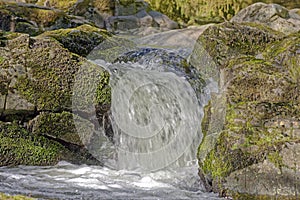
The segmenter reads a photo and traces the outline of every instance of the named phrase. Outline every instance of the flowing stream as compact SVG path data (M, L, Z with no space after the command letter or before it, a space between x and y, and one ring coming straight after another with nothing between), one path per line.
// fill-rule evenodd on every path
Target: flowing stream
M55 166L40 167L32 166L21 166L14 168L4 167L0 168L0 192L11 194L22 194L42 199L208 199L212 200L219 199L216 194L206 192L198 175L198 165L196 157L197 150L202 138L200 123L203 116L203 107L209 101L211 91L216 91L216 85L202 81L201 76L191 65L188 72L180 66L190 53L195 42L190 36L181 34L181 42L183 35L190 48L170 50L170 44L167 49L161 48L145 48L145 44L136 51L129 51L124 55L126 59L132 57L135 62L124 63L121 57L117 63L111 63L101 60L94 59L93 62L109 71L111 75L110 80L110 85L112 89L112 97L110 118L113 130L113 142L106 138L103 130L99 132L99 138L91 140L82 139L88 150L97 158L105 163L103 167L98 166L75 165L65 162L61 162ZM157 35L153 38L167 37L169 35ZM82 88L82 85L75 85L74 88ZM94 89L89 84L87 90ZM80 76L82 80L86 80L85 76ZM146 37L143 41L152 40ZM85 140L90 143L85 144Z
M197 175L197 166L182 168L176 171L168 170L150 173L143 173L134 171L118 170L110 169L106 167L78 165L74 165L62 162L56 166L50 167L39 167L21 166L17 168L10 168L4 167L0 168L0 192L12 194L23 194L41 199L60 199L64 200L95 199L204 199L215 200L219 199L216 194L204 192Z

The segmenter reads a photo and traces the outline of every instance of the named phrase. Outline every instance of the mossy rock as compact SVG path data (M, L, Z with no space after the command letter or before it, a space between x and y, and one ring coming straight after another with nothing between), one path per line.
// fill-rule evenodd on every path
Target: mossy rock
M29 122L29 130L31 130L33 134L45 137L49 139L57 142L64 146L67 150L67 153L61 158L73 163L80 164L84 163L87 164L102 165L102 163L92 156L89 151L89 147L95 137L96 133L95 126L90 120L84 119L77 115L67 112L58 113L54 113L42 112L35 118Z
M296 199L295 195L299 192L294 186L300 174L294 172L299 166L299 154L294 154L289 149L294 148L295 152L299 151L300 133L300 114L299 72L300 68L299 43L299 33L286 36L260 26L253 27L253 24L231 24L225 23L208 29L199 39L202 45L194 51L193 59L202 58L205 53L210 55L216 69L212 70L211 74L206 73L207 77L215 75L220 87L220 93L213 95L211 102L205 110L205 117L202 124L204 139L199 148L198 154L200 169L200 174L208 189L219 193L223 196L232 196L236 199L242 199L250 196L256 199L273 199L276 189L277 197L284 199ZM195 66L204 73L207 68L204 62ZM288 157L284 156L285 152L290 152ZM280 175L273 175L275 169ZM286 188L281 187L285 181ZM268 181L275 177L276 181ZM296 162L292 161L294 155ZM244 184L248 185L246 190Z
M71 53L62 47L58 42L53 39L30 38L26 35L21 35L21 36L7 42L8 44L0 50L1 54L5 59L1 66L1 70L10 82L14 82L14 84L10 86L14 92L18 94L29 102L36 106L38 110L63 110L71 107L72 83L76 72L80 66L84 59L77 55ZM10 73L11 69L15 69L15 73Z
M96 9L102 13L107 11L107 13L112 12L112 8L114 7L114 0L103 0L99 1L95 0L85 0L81 1L71 0L39 0L36 4L36 5L45 6L61 10L67 13L70 13L78 15L84 15L88 10L86 9L91 8L92 8Z
M66 29L62 29L51 31L46 32L40 35L39 37L50 37L55 39L61 43L66 48L70 51L77 54L82 56L86 56L97 46L109 37L110 35L107 31L99 29L95 27L88 25L83 25L76 28Z
M29 21L33 21L42 26L47 27L48 27L54 24L58 18L65 16L66 15L62 12L49 9L45 9L37 7L32 6L32 7L22 4L14 3L10 2L9 4L8 2L2 5L1 4L1 9L5 10L7 14L11 15L9 16L19 17L23 18Z
M199 70L203 70L205 68L204 64L208 64L206 63L202 64L200 58L205 50L204 56L208 55L212 58L215 63L221 66L225 66L225 62L227 62L232 58L247 56L251 55L255 56L265 49L266 45L270 43L280 39L284 37L284 34L274 31L267 27L260 25L252 23L243 23L241 24L235 23L226 22L219 25L211 26L204 31L199 37L195 46L193 54L191 56L191 61L194 66L198 66Z
M66 143L77 145L81 147L88 144L94 132L94 126L91 122L71 113L67 112L57 113L50 113L42 112L35 118L29 122L32 133L39 135L46 135L49 137L60 140Z
M150 9L147 3L143 1L127 0L116 1L116 11L120 17L121 16L134 15L138 13L138 12L142 10L146 10L149 11Z
M78 134L76 128L74 124L73 116L71 113L65 112L61 112L63 113L43 113L39 114L34 120L30 122L31 129L34 134L44 135L48 135L54 138L57 138L66 142L79 145L82 146L82 143Z
M73 28L89 22L84 19L76 16L69 15L60 10L54 9L38 6L31 4L25 4L13 2L7 2L0 4L0 15L3 20L1 22L1 29L5 31L10 31L14 32L14 31L23 33L27 33L33 36L35 36L47 30L54 30L62 28Z
M63 148L60 144L53 142L42 137L33 135L23 128L21 128L16 124L6 124L1 122L0 125L0 159L0 166L5 166L28 165L54 165L60 160L61 152Z
M1 66L1 73L3 77L3 84L10 86L3 93L3 95L13 93L19 95L20 100L25 100L34 105L35 109L38 111L57 111L72 110L72 104L71 100L73 95L74 85L78 70L81 69L83 73L89 74L88 83L84 82L83 84L95 84L99 84L104 71L103 68L89 62L85 59L73 53L62 47L62 45L53 38L42 38L44 37L30 38L28 35L18 34L13 40L5 40L5 47L0 47L0 54L3 59ZM96 104L96 96L88 100L87 93L81 95L85 96L88 101L92 101ZM90 91L96 93L96 88L95 91Z

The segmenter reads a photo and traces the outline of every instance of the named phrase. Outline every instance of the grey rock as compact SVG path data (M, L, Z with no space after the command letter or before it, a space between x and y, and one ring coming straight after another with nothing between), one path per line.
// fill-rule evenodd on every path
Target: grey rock
M298 11L298 14L296 9L289 11L289 10L277 4L256 3L245 8L232 18L230 22L239 22L237 23L246 22L252 22L262 24L267 26L277 31L284 32L282 33L289 34L300 30L300 16Z
M153 20L151 16L144 10L141 11L136 14L137 18L138 16L140 26L143 27L151 27L153 23Z
M119 16L134 15L143 10L145 10L150 7L149 6L145 1L141 0L132 1L124 0L120 0L116 2L115 11L115 15Z
M150 11L149 14L159 26L160 27L165 27L171 29L175 29L179 28L178 23L177 23L170 19L165 15L156 11Z
M300 166L300 144L291 144L284 148L279 155L282 159L283 167L279 168L272 162L269 159L262 162L232 173L231 175L226 178L226 187L230 190L239 193L247 194L252 195L265 195L272 196L275 194L279 194L282 196L291 197L295 197L300 191L300 181L299 183L300 172L298 167Z
M139 20L136 16L132 15L128 15L130 16L113 16L108 19L108 21L111 27L115 30L126 30L139 28Z
M152 46L168 48L184 48L192 50L198 38L204 30L206 30L211 24L210 25L206 25L198 27L191 27L183 29L170 30L162 32L160 32L158 28L148 29L144 30L144 31L139 33L139 35L146 35L143 37L137 37L133 39L134 41L135 42L141 46Z

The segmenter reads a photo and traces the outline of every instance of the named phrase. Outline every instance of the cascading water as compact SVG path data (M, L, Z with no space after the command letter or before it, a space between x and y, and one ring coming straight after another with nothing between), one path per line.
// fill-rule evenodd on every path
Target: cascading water
M218 199L216 194L205 193L197 173L197 165L196 152L202 138L200 123L203 116L203 109L210 97L210 93L218 88L213 83L205 84L200 75L192 66L181 67L185 58L177 57L179 51L181 55L188 55L189 51L175 50L147 49L133 49L123 56L116 57L116 63L109 63L100 59L93 59L93 63L85 63L78 72L73 99L73 107L74 113L79 110L96 115L94 101L98 83L100 78L99 74L103 73L103 67L110 73L111 103L109 117L113 132L113 136L109 139L102 125L88 133L88 128L84 132L78 131L83 143L93 156L104 163L104 167L96 166L74 165L67 163L60 163L56 166L50 167L38 167L0 168L0 192L15 193L20 193L44 199L50 198L55 199ZM122 59L131 57L135 58L130 62L125 63ZM77 129L82 130L82 123L76 123L76 119L74 119Z
M114 139L117 150L117 168L122 169L131 169L146 171L154 171L168 167L173 164L173 166L185 166L188 161L195 160L195 153L197 147L201 141L201 136L200 123L202 115L198 101L194 91L184 77L180 77L171 72L164 72L152 70L148 70L143 66L138 64L134 65L134 69L123 63L118 65L113 65L109 67L123 72L116 72L111 74L112 100L112 115L114 131Z

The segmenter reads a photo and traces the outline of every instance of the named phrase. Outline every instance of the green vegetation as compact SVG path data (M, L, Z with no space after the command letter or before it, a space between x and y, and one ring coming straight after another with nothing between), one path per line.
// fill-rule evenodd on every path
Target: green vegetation
M101 77L96 91L96 103L101 105L104 104L110 104L111 100L111 89L109 85L109 80L110 76L108 72L106 71L101 73Z
M1 193L0 194L0 199L3 200L34 200L34 198L27 197L19 195L15 195L15 196L8 195Z
M198 24L217 23L222 22L225 20L229 20L242 9L254 3L262 1L256 0L225 0L227 1L219 0L187 0L189 1L175 0L171 1L167 0L147 0L150 4L154 10L157 10L167 15L174 20L177 21L189 24ZM275 0L265 0L262 2L271 3L276 3L283 4L289 8L295 8L300 6L299 4L292 0L285 1Z
M62 146L52 141L50 141L42 137L33 135L24 129L19 127L16 123L7 124L0 122L0 166L5 166L28 165L51 165L55 164L59 161L60 157L60 151L62 150Z

